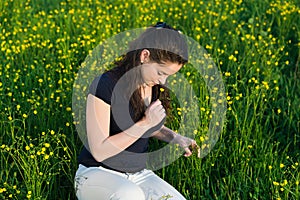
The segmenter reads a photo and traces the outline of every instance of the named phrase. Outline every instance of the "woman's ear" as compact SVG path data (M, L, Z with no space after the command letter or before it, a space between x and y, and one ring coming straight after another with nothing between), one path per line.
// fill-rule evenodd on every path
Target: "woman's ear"
M150 51L147 49L143 49L140 55L140 59L141 63L145 63L150 61Z

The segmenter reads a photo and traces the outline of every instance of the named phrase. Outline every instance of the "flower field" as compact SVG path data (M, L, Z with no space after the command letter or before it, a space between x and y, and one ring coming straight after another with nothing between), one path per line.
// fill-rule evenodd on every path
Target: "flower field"
M300 71L299 67L300 55L300 4L298 0L236 0L230 1L212 0L188 1L178 0L172 1L158 0L141 1L101 0L1 0L0 5L0 135L1 168L0 175L0 199L75 199L73 180L77 166L77 156L82 146L74 125L72 113L72 97L73 85L81 64L91 50L101 42L122 31L149 26L159 21L167 22L201 44L211 56L221 72L226 89L227 109L225 125L219 139L212 151L206 157L199 159L196 155L189 158L182 157L170 165L156 172L180 191L188 200L211 199L275 199L300 199ZM200 129L195 128L194 133L196 141L200 144L204 141L203 135L207 130L210 117L210 105L204 102L199 110L202 120ZM187 68L180 71L189 79L191 84L197 85L197 77ZM177 108L174 112L178 118L185 112L184 108ZM210 99L205 94L201 99ZM153 142L153 146L161 144Z

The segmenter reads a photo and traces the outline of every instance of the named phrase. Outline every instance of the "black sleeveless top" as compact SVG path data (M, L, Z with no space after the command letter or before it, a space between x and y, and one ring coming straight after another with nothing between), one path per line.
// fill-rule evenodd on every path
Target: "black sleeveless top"
M96 78L93 82L90 87L90 93L101 99L105 102L111 106L110 117L110 136L117 134L125 130L134 124L132 117L134 113L133 109L129 102L121 98L114 98L116 93L126 91L126 85L122 83L124 88L115 92L114 88L117 84L118 80L114 74L110 71L109 71ZM149 137L141 137L135 142L126 149L118 154L107 159L101 162L97 162L93 157L86 147L83 148L78 158L78 162L83 165L87 167L96 167L100 166L117 171L122 172L137 172L141 170L146 168L148 145ZM155 131L156 131L162 126L164 121L161 122L161 123L154 127L148 130L143 136L149 135ZM158 98L152 93L152 97L151 102L155 101ZM127 107L129 110L130 118L123 109ZM120 84L118 82L118 88ZM117 114L117 120L116 117L116 112Z

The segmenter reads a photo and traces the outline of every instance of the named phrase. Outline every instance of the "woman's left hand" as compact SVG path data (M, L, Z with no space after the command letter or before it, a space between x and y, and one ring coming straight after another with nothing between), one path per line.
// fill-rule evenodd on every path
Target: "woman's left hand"
M172 143L178 144L180 146L185 150L185 152L184 156L187 157L191 156L192 155L192 151L195 149L197 149L197 151L199 147L195 140L191 139L181 135L177 134L175 138L173 139Z

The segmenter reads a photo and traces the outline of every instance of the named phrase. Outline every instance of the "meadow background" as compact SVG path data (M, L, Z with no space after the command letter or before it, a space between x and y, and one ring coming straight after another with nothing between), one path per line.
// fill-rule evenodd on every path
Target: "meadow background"
M300 74L299 67L300 53L299 28L300 2L296 0L243 0L223 1L219 0L195 1L167 1L163 0L133 1L111 0L107 1L87 0L0 0L0 133L1 168L0 175L0 199L75 199L73 187L73 179L77 166L77 156L82 144L77 136L72 116L72 96L73 84L80 66L90 51L102 41L122 31L143 27L162 21L169 23L200 43L212 57L222 73L227 93L227 120L219 140L209 155L200 160L195 156L189 159L183 158L156 172L173 185L189 199L299 199L300 163ZM199 111L202 117L202 130L195 130L195 138L200 144L203 138L200 132L205 132L209 122L209 105L203 105ZM189 79L193 81L193 72L183 71ZM176 112L179 116L182 111L179 107Z

